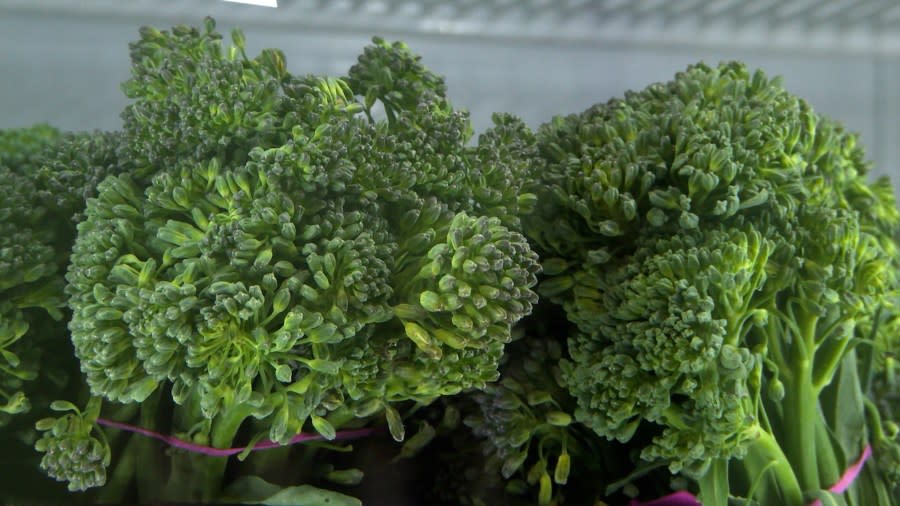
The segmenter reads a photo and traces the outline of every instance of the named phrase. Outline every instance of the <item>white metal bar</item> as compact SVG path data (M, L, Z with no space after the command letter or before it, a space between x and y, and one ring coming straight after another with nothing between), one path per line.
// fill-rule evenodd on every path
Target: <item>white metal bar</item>
M228 2L244 4L264 7L277 8L278 6L277 0L223 0Z
M207 0L203 2L186 2L182 0L95 0L91 2L80 0L0 0L0 16L9 13L26 13L33 16L76 16L89 19L139 19L142 24L163 23L168 19L199 18L208 13L225 23L324 31L408 34L440 37L455 36L481 40L591 44L604 43L658 48L677 47L738 47L771 51L837 52L859 54L900 54L900 2L893 0L616 0L332 0ZM244 9L236 3L277 4L279 9Z

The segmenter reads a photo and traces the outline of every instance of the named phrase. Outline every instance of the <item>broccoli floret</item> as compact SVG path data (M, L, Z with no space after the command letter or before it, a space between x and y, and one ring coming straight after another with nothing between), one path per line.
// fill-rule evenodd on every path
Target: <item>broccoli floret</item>
M283 54L277 50L266 50L252 60L245 56L243 35L236 30L233 46L223 48L213 20L208 18L202 29L179 24L170 31L161 31L151 27L141 27L139 40L130 44L132 77L121 86L132 102L123 112L125 158L132 162L138 174L149 175L162 168L174 167L185 158L203 160L218 156L244 161L251 147L272 147L283 141L293 121L290 102L283 99L283 90L286 73Z
M224 50L210 20L204 30L179 26L169 32L146 28L132 48L133 77L124 87L134 102L127 108L116 163L129 169L105 178L87 202L67 273L72 342L94 397L127 404L169 397L174 403L173 428L220 448L230 446L242 427L284 444L308 425L330 440L346 423L363 424L384 412L395 438L404 437L397 402L424 403L493 381L512 325L531 311L539 263L515 221L521 205L517 190L475 193L476 182L512 178L518 162L488 164L487 148L471 147L468 114L451 109L440 78L423 68L404 45L375 42L346 79L314 76L295 77L286 70L282 54L270 49L253 60L244 55L242 33L234 31L232 48ZM518 131L523 127L512 120L499 122L490 145L518 151L521 141L503 130ZM197 499L213 500L224 475L224 461L203 464L210 479ZM380 99L391 112L389 119L377 119L371 110ZM379 69L389 69L396 77L388 92Z
M47 226L48 211L38 194L37 173L42 159L58 140L61 134L51 127L40 125L34 127L0 131L0 426L7 425L11 415L30 410L30 402L23 389L23 382L35 379L39 371L37 351L25 336L37 319L49 317L58 320L62 318L61 308L64 304L62 293L62 278L59 272L57 239Z
M35 448L43 454L40 466L50 476L57 480L68 482L69 491L82 491L102 485L106 482L106 470L111 458L111 449L102 432L96 430L95 422L100 410L100 399L93 399L83 412L73 405L63 401L55 401L51 407L56 411L67 411L68 413L57 418L46 418L37 422L36 427L45 433L35 442Z
M63 133L42 124L32 128L0 131L0 347L3 351L3 395L6 399L5 413L28 411L32 394L21 390L23 380L34 380L39 373L44 376L33 385L51 395L59 395L59 378L69 373L64 354L49 357L47 351L65 344L63 275L75 234L75 226L85 205L85 199L96 194L96 186L105 176L123 171L115 152L120 144L117 135L98 132L73 134ZM55 364L46 369L40 364L49 360ZM52 385L57 391L46 388Z
M570 359L562 361L563 375L579 405L575 418L602 436L626 442L641 434L651 437L640 453L645 460L662 463L699 481L703 504L725 504L729 495L751 494L762 503L803 504L804 494L829 487L861 450L866 437L862 429L835 447L826 434L835 429L823 415L819 397L830 398L836 372L854 361L853 339L861 338L878 307L887 305L897 291L895 231L898 220L887 183L866 183L867 164L855 137L765 76L736 62L718 66L694 65L668 83L658 84L567 117L558 117L537 131L539 156L533 166L538 210L523 220L525 229L542 255L545 275L538 291L561 305L578 328L569 338ZM846 408L862 416L864 398L860 392ZM731 490L720 486L731 474Z
M0 131L0 164L5 166L19 174L25 175L33 173L39 169L45 150L53 146L59 139L62 134L59 130L45 124L40 124L24 128L8 129Z
M488 472L499 473L514 486L537 486L538 504L547 505L552 500L561 501L564 496L558 485L554 491L553 483L564 486L568 482L573 459L582 458L588 448L576 430L572 427L574 403L565 388L559 366L562 350L559 342L551 338L529 336L514 344L504 357L503 376L499 382L490 385L483 391L472 395L480 410L464 420L476 436L483 439L482 445L486 460L485 468Z

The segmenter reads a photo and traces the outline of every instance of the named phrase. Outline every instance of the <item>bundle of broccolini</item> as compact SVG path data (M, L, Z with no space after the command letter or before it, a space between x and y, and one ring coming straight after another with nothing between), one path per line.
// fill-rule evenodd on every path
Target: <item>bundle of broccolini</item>
M870 185L865 179L868 167L854 137L759 72L751 73L739 63L693 66L668 83L654 85L578 114L554 119L539 130L534 186L541 205L526 221L527 234L538 247L546 277L540 286L540 295L562 305L577 329L568 336L568 357L561 361L563 381L579 404L574 417L601 437L627 444L640 436L640 458L648 468L659 464L696 482L703 505L724 505L739 497L763 503L800 505L824 496L851 504L891 504L897 501L898 444L895 430L886 431L890 409L878 407L879 399L894 391L896 337L889 324L897 310L900 219L890 185L884 178ZM874 459L844 497L826 492L870 443L874 448ZM885 392L878 392L879 378L891 378Z
M203 28L143 29L131 49L132 75L122 87L129 99L121 132L64 134L45 126L0 132L0 433L14 460L66 484L77 502L213 502L316 505L399 504L402 496L415 504L637 504L677 491L651 504L673 504L694 496L705 505L900 504L897 372L900 214L888 181L867 182L869 167L855 137L762 74L737 63L692 66L672 80L552 121L533 131L506 113L473 143L468 113L452 108L444 82L403 44L375 39L343 77L293 75L280 51L269 48L251 59L238 29L228 45L208 18ZM6 487L14 500L61 501L58 489L30 499L25 489L47 479L32 474Z

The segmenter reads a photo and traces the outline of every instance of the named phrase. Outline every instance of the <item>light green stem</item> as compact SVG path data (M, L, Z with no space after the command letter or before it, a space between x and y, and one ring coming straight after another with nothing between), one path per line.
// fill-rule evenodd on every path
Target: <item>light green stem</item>
M253 408L249 406L241 404L228 409L214 422L211 437L212 446L216 448L227 448L231 446L234 439L244 420L251 415ZM204 456L203 480L205 484L201 501L210 502L216 500L221 493L225 472L228 462L228 457L220 457Z
M728 460L724 458L719 458L713 460L708 471L698 480L699 488L699 501L705 506L727 506L728 502L729 489L728 470Z
M811 381L811 368L808 359L794 361L793 372L786 385L785 396L782 402L784 416L782 421L784 450L788 460L796 472L803 490L812 491L821 488L818 472L816 436L816 426L823 423L818 412L818 401L816 390Z
M159 496L162 492L159 485L164 482L162 477L163 465L158 448L158 442L146 437L140 437L136 451L142 464L136 470L138 500L143 503L160 500ZM140 414L141 427L151 430L157 430L156 421L162 394L162 389L158 389L141 405Z
M790 374L785 376L785 396L782 402L783 417L781 421L784 453L795 471L802 490L807 491L820 490L816 446L816 425L824 423L818 408L818 392L813 382L813 369L812 365L815 347L815 336L818 320L815 316L801 313L797 321L800 335L794 336L791 348L791 356L787 357L790 368Z
M749 482L757 484L751 497L763 505L804 506L803 492L790 463L776 440L769 432L760 431L760 437L748 447L747 455L740 463L746 473Z
M820 480L826 487L837 482L841 474L840 468L828 430L824 423L817 423L815 427L818 469L818 473Z
M107 504L121 504L125 502L127 498L126 496L136 469L137 465L136 453L140 442L138 437L130 437L123 452L120 456L111 476L106 485L101 489L96 498L96 503Z

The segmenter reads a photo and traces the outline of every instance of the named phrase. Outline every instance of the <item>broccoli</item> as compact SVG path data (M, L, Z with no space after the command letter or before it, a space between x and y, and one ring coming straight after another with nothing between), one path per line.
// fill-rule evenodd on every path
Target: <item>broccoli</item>
M304 429L334 440L338 430L366 425L384 415L395 440L405 438L401 411L493 382L513 324L531 312L540 263L520 230L520 214L533 206L535 196L521 190L528 165L500 155L528 150L518 134L528 129L515 118L499 116L479 147L468 144L472 133L467 113L451 108L442 79L425 68L406 45L376 39L344 78L290 75L279 50L265 50L256 58L246 57L242 32L233 31L231 48L224 49L212 19L203 28L141 29L141 40L131 45L132 77L123 87L131 102L124 112L124 131L112 135L115 173L101 155L77 176L92 181L104 172L95 193L74 196L86 199L66 273L71 339L91 393L90 410L58 403L68 414L38 422L45 435L37 444L47 472L78 490L105 484L114 443L99 426L102 413L140 404L136 412L125 411L121 422L137 418L147 430L164 429L218 449L265 438L285 445ZM151 469L138 468L138 486L157 479L156 490L145 489L141 500L214 500L221 497L227 460L179 456L160 466L161 454L130 443L119 458L124 466L141 454ZM104 490L126 490L132 474L115 467ZM388 118L379 120L373 109L380 101ZM76 176L57 170L56 184Z
M406 44L375 38L343 76L295 75L277 48L248 57L243 32L234 29L228 45L210 18L201 27L143 28L130 48L131 76L121 87L129 100L118 132L63 133L45 125L0 132L0 425L6 442L26 442L33 465L13 447L7 462L38 469L90 502L360 503L349 495L389 444L404 442L395 460L413 459L414 487L437 503L546 505L614 501L690 489L708 506L737 503L800 506L815 500L851 505L900 504L900 383L897 379L900 320L900 214L888 179L867 182L870 167L856 137L766 76L735 62L692 66L671 80L551 121L534 131L517 117L501 112L476 140L467 111L453 107L445 84ZM845 492L841 473L872 457ZM354 450L344 440L379 433ZM2 485L12 498L28 483Z
M538 487L538 504L547 505L552 500L561 501L561 490L553 490L553 483L564 485L568 483L573 457L582 459L586 451L586 446L575 431L570 428L574 404L562 384L559 366L562 351L558 340L527 336L504 356L503 378L497 383L490 385L482 392L471 394L478 406L478 411L464 420L474 434L484 440L485 468L509 480L515 476L514 487L524 488L526 484Z
M538 288L541 295L561 305L577 328L569 337L569 358L561 361L562 377L578 404L574 417L601 436L624 443L651 438L639 448L642 460L667 464L671 471L697 480L704 505L725 505L731 496L752 498L763 504L804 504L836 482L842 469L857 459L872 431L879 437L880 415L867 422L862 419L868 394L851 381L858 376L855 348L873 344L870 330L879 310L896 311L898 214L888 182L866 183L867 164L855 137L783 89L781 84L736 62L717 66L695 65L668 81L545 124L537 133L539 156L534 159L532 191L539 196L536 213L523 218L526 232L540 253L545 277ZM852 504L876 504L894 484L876 473L850 491Z
M0 131L0 230L0 323L0 398L4 403L0 417L4 447L10 450L3 476L14 476L3 483L6 496L51 502L63 501L64 488L37 485L44 477L39 473L36 453L26 454L22 441L31 446L37 437L34 422L47 415L52 399L77 396L83 391L81 382L72 380L79 376L79 364L72 353L66 326L69 314L65 306L64 275L86 197L94 196L99 179L119 170L115 149L119 144L114 134L99 132L65 133L44 125Z
M64 317L64 272L75 235L75 225L88 197L93 195L99 180L119 169L113 149L120 143L108 139L105 133L63 133L45 124L32 127L0 131L0 350L3 356L0 396L4 401L0 426L10 421L9 414L28 411L32 403L29 397L39 393L58 395L69 365L66 354L48 354L44 351L65 345L66 337ZM30 396L22 388L22 380L36 380L40 374L42 379L28 382L34 385ZM56 384L54 394L43 387ZM45 368L40 362L55 362Z
M50 149L60 136L58 131L46 125L39 125L35 127L0 131L0 297L0 401L0 427L10 422L11 415L29 411L30 403L23 389L23 382L37 378L38 368L36 355L38 351L24 336L37 321L48 316L58 320L62 318L61 308L64 304L62 293L62 277L59 272L55 237L40 226L48 213L38 197L36 176L44 151Z

